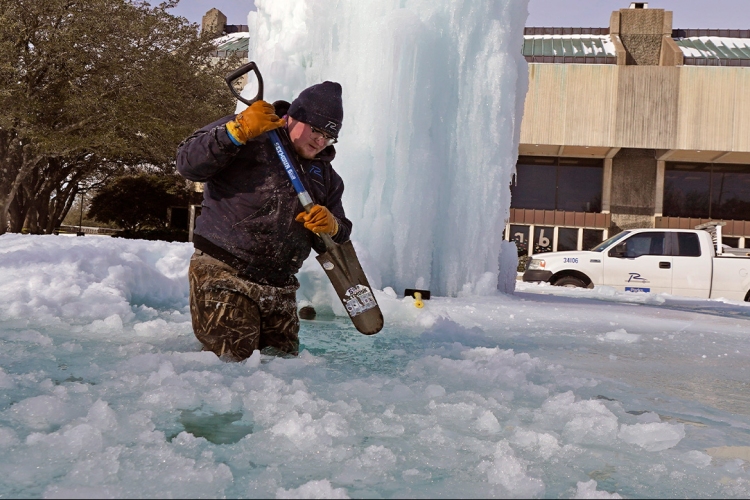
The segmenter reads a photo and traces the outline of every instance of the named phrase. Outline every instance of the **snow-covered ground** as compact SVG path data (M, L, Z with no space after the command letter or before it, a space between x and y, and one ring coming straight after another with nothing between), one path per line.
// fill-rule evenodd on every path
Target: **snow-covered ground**
M300 357L286 359L257 355L242 363L226 363L200 350L191 330L186 272L192 245L87 237L3 235L0 241L0 494L5 497L496 497L748 497L750 493L750 402L748 394L750 304L617 293L611 289L575 290L519 283L515 295L490 294L431 299L421 310L388 290L376 293L387 320L384 330L371 338L358 334L346 319L324 311L317 321L302 321ZM301 294L320 304L328 292L322 273L310 263L303 269Z

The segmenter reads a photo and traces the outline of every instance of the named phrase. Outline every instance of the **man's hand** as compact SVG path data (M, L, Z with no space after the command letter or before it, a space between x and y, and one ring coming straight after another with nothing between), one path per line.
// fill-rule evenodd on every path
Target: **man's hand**
M273 106L265 101L259 100L254 103L236 116L234 120L227 123L226 126L227 131L237 143L244 145L248 140L260 135L265 132L284 126L284 121L277 116Z
M326 233L333 236L337 233L339 228L336 219L326 207L319 205L314 205L309 213L303 212L297 215L295 220L298 222L304 222L304 227L316 233Z

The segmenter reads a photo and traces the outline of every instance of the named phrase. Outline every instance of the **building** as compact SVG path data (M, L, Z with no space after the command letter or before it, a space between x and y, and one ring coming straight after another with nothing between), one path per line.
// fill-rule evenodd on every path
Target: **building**
M249 30L247 25L231 25L227 24L227 18L220 10L213 8L202 17L201 30L202 33L207 33L216 38L217 49L215 57L223 57L230 53L237 52L239 56L248 57L249 35Z
M522 124L516 177L511 187L511 211L505 234L508 240L516 239L520 256L542 251L587 249L624 229L640 227L691 227L709 220L725 220L725 242L740 248L750 247L750 30L692 30L672 29L672 11L649 8L647 2L632 2L629 8L612 12L608 28L526 28L523 52L529 64L529 85Z

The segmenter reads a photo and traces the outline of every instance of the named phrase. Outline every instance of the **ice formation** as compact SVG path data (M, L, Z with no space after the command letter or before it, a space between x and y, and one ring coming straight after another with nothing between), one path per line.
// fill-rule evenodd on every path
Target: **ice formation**
M365 271L378 274L382 281L372 285L391 287L401 294L404 288L430 288L434 294L483 293L482 280L489 271L497 279L502 235L510 204L509 184L516 160L523 100L527 89L527 68L521 52L528 0L394 0L371 2L326 2L306 0L256 0L257 12L251 12L248 19L253 41L249 57L257 62L264 76L266 100L291 99L306 86L328 79L343 84L345 117L334 165L345 180L344 206L355 225L352 237L370 252L375 267ZM256 88L252 80L244 91L246 96L255 96ZM506 290L513 285L503 273L500 288Z
M747 472L749 413L743 394L750 343L747 334L750 308L747 304L617 292L602 288L579 290L521 284L515 295L435 297L420 310L388 289L376 292L388 322L376 337L360 336L346 319L333 317L331 305L316 321L302 322L302 354L291 360L256 353L242 364L226 363L201 349L191 330L186 273L192 247L188 244L95 237L8 235L0 237L0 467L0 495L15 497L252 497L302 498L415 497L749 497L750 476ZM302 273L309 286L322 282L319 266ZM309 294L326 296L322 286Z

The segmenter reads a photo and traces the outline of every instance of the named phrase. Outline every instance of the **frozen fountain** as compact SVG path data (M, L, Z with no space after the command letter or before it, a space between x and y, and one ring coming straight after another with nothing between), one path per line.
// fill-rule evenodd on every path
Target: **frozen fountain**
M334 166L347 183L343 206L354 223L353 240L370 254L362 260L375 288L390 287L400 291L407 287L428 288L440 296L490 291L496 289L503 228L510 206L509 184L515 166L523 101L527 86L527 67L521 53L528 0L396 0L372 2L301 0L256 0L257 11L249 14L251 36L250 59L256 60L264 75L267 100L292 99L306 86L326 80L340 81L344 89L344 123ZM514 265L515 249L510 245L506 251L513 254L507 267ZM253 81L245 93L256 95Z

